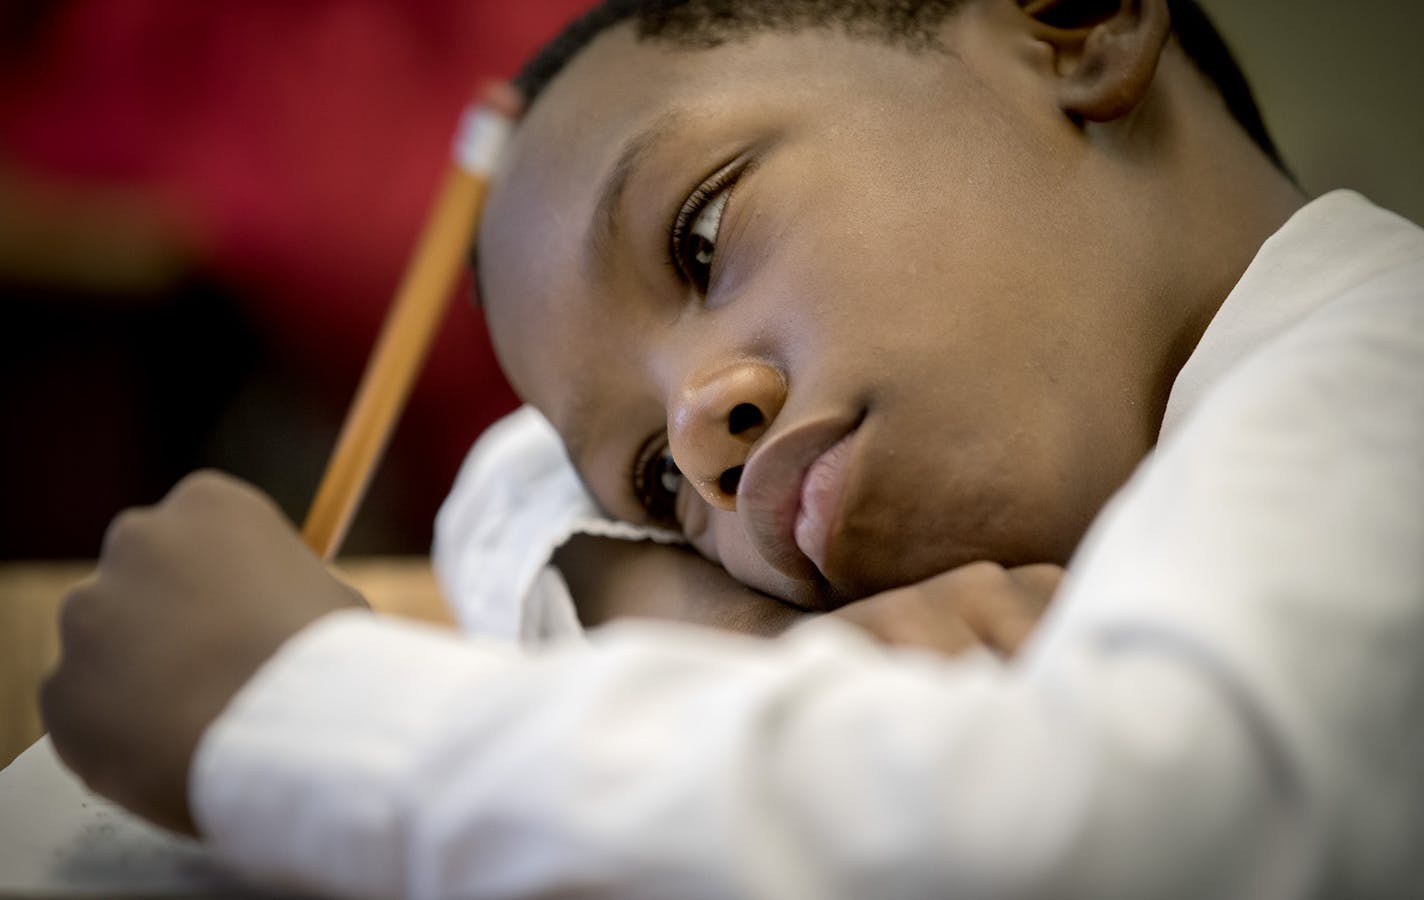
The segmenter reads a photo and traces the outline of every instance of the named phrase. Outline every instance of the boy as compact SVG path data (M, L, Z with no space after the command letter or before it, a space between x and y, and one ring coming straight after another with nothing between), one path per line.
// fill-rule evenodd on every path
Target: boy
M984 653L946 659L881 649L828 616L770 643L639 624L603 629L590 644L535 655L371 621L259 497L218 477L186 482L158 510L127 514L110 530L98 579L65 606L66 658L43 698L57 749L94 787L158 821L199 833L254 876L351 895L868 896L1414 896L1424 884L1424 729L1417 702L1424 685L1424 234L1348 193L1307 203L1263 147L1228 80L1213 84L1183 49L1194 22L1188 3L827 3L655 4L597 29L535 96L489 202L480 242L482 293L499 357L520 394L549 417L599 504L622 519L675 525L738 580L811 609L905 597L1022 596L1002 567L1073 561L1053 609L1012 666Z

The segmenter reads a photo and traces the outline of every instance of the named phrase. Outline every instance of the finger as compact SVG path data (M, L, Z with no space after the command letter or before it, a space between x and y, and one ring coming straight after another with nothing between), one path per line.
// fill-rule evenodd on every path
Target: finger
M1018 651L1035 629L1057 582L1053 566L1045 566L1034 572L1022 572L1018 570L985 570L973 590L960 592L954 599L957 609L968 625L976 631L987 645L1004 656L1010 656Z
M96 720L102 715L103 703L97 702L92 689L93 679L86 676L82 662L77 666L71 662L63 662L41 682L37 698L42 723L60 760L92 790L103 794L111 787L105 773L106 754L101 749L104 745L97 732Z
M84 621L81 617L94 604L99 584L99 574L95 572L69 588L61 599L58 609L58 623L60 639L62 643L76 636L74 633Z
M890 630L884 642L894 646L917 647L933 650L948 655L955 655L986 645L983 639L960 615L936 615L932 622L920 623L921 627L907 628L907 623L900 623Z
M980 621L976 623L981 634L992 649L1004 656L1013 656L1028 639L1036 628L1038 621L1037 613L1025 610L1022 599L995 598L984 602L995 608L980 614Z
M1037 564L1017 567L1008 571L1010 576L1039 600L1039 609L1045 608L1060 588L1065 572L1063 568L1052 564Z
M863 629L881 643L893 646L910 646L926 648L953 655L983 644L979 635L956 611L939 602L932 592L926 592L921 585L887 592L844 606L830 614Z
M38 696L41 720L57 755L66 767L82 776L88 769L88 763L82 751L92 743L78 738L72 725L71 678L69 671L62 665L42 681Z
M215 469L201 469L188 474L171 489L161 505L188 513L199 513L214 510L241 508L245 505L253 509L261 509L263 514L279 518L284 524L288 521L278 505L266 494L245 481Z
M119 512L109 524L102 539L100 551L100 563L101 567L132 556L144 539L145 531L151 527L157 515L154 507L132 507Z

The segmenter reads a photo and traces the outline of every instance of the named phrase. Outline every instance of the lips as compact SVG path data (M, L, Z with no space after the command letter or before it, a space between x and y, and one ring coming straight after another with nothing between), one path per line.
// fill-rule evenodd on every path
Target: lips
M758 552L773 568L790 577L804 580L823 576L827 554L845 490L859 419L840 418L819 420L794 427L761 446L746 463L736 498L747 532Z
M826 549L844 491L853 433L839 441L815 460L807 471L802 484L799 509L795 519L793 531L796 545L824 575L826 568Z

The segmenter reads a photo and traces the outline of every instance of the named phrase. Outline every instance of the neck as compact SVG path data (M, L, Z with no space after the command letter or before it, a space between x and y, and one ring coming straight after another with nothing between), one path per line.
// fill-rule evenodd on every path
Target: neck
M1285 173L1275 166L1234 121L1218 115L1216 128L1197 130L1198 139L1183 149L1172 177L1164 185L1164 209L1171 209L1177 231L1175 262L1168 270L1169 283L1177 285L1172 306L1180 312L1163 338L1156 378L1154 412L1158 428L1174 381L1220 308L1264 244L1309 198Z

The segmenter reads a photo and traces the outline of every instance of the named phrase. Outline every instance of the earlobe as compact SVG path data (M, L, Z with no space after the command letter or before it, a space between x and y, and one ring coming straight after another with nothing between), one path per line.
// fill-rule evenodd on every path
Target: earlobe
M1166 0L1019 0L1021 11L1030 18L1034 37L1052 47L1058 79L1059 104L1064 113L1080 121L1110 121L1129 113L1145 98L1171 33L1170 17Z

